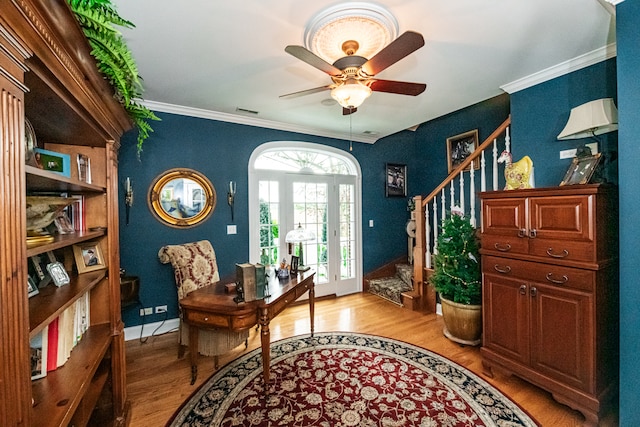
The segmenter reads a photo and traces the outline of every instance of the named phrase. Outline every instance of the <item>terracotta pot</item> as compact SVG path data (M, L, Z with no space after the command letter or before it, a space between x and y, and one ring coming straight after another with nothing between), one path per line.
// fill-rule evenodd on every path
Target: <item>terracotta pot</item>
M441 298L443 319L445 324L443 331L444 335L451 340L462 344L475 346L481 344L482 324L482 305L471 305L458 303Z

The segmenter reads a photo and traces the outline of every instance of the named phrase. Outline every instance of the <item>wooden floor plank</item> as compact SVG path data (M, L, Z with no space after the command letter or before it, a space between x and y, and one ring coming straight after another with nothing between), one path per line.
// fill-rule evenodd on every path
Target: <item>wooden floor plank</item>
M323 300L316 303L315 331L320 332L334 332L339 331L364 333L393 338L431 350L444 356L469 369L496 387L518 404L543 426L566 427L582 425L584 419L580 413L554 401L550 394L516 377L496 373L494 379L483 376L479 348L461 346L445 338L442 333L442 318L433 314L425 314L413 312L372 295L364 293ZM143 344L139 339L126 342L128 397L132 405L132 427L162 426L178 408L213 372L213 357L200 357L198 380L194 386L190 386L190 368L188 358L178 359L177 333L170 333L161 336L151 337ZM309 314L307 305L295 305L285 310L270 325L272 341L309 332ZM248 350L242 346L227 354L220 357L220 366L226 364L245 352L261 346L259 334L253 329L250 334ZM613 413L601 423L605 426L617 426L617 416Z

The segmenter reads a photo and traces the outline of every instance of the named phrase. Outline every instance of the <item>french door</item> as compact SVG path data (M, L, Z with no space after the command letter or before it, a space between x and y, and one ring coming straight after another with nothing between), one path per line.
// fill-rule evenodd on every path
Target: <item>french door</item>
M289 264L292 255L299 255L299 245L302 245L303 263L316 271L316 295L320 296L332 294L342 295L360 291L358 261L360 253L357 222L357 209L355 177L347 175L313 175L301 173L285 173L274 171L258 171L257 176L257 197L259 201L259 211L257 247L261 263L278 264L284 259ZM298 227L302 227L315 235L315 239L295 245L289 244L285 241L286 233Z

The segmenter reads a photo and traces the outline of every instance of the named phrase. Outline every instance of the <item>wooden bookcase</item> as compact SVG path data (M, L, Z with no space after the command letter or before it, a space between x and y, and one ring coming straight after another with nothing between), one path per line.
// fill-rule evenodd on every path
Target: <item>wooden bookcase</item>
M65 0L0 0L0 206L0 341L0 426L73 426L127 425L130 419L126 391L124 340L124 327L120 314L117 154L121 135L133 126L124 109L113 97L113 92L98 71L86 40ZM38 380L31 380L29 341L87 292L90 297L90 320L89 327L65 364ZM35 192L62 193L83 195L85 199L86 228L95 230L57 236L52 243L26 248L26 195ZM62 287L48 286L29 299L27 293L28 258L49 251L63 252L70 283ZM25 117L32 123L39 147L71 155L71 177L25 165ZM73 270L72 245L95 241L102 250L106 268L81 274ZM76 154L86 154L91 160L92 184L77 180Z

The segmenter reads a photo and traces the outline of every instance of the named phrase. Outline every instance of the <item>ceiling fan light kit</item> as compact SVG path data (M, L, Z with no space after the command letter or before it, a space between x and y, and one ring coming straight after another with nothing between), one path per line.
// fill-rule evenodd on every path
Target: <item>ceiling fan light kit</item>
M280 98L291 98L331 90L331 95L343 108L343 114L352 114L374 91L415 96L421 94L426 88L426 84L376 79L374 76L425 45L421 34L409 30L396 38L397 23L392 15L382 7L360 2L343 4L329 8L317 15L310 23L305 33L306 46L288 45L284 51L331 76L332 83L324 86L283 95Z

